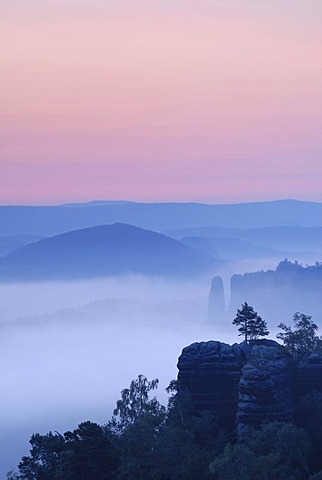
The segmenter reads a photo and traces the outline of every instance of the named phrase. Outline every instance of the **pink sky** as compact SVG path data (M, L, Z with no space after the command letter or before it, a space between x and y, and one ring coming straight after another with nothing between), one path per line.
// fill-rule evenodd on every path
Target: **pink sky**
M283 1L241 0L140 0L12 0L0 3L0 204L37 204L98 199L125 199L141 201L200 201L215 203L291 198L322 201L322 3L318 0Z

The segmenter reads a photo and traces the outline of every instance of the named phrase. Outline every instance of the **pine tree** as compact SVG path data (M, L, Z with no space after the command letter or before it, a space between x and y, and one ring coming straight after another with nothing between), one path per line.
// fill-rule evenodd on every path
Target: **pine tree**
M266 322L254 311L253 306L248 305L246 301L242 306L242 308L237 310L236 318L234 319L232 323L238 326L239 336L243 335L246 343L256 340L260 337L268 335L269 333Z

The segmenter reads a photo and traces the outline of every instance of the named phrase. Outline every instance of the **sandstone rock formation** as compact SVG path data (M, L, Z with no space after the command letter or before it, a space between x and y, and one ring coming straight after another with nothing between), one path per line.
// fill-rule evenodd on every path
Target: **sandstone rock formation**
M253 345L251 349L246 362L241 371L241 375L239 383L239 393L236 418L236 423L239 435L250 426L257 427L264 421L291 421L293 416L295 403L295 390L298 376L295 362L283 347L272 341L267 341L263 340L260 345Z
M221 318L223 313L225 309L225 301L223 283L221 276L215 276L212 280L212 282L209 294L208 309L208 323L212 323Z
M179 372L178 377L179 383L190 392L194 407L197 411L204 410L212 411L218 418L219 423L223 426L228 427L233 427L235 422L236 412L238 397L238 388L241 369L245 362L246 358L245 354L241 348L236 344L232 346L216 341L195 343L183 349L182 355L179 357L178 366Z
M304 395L314 390L322 392L322 355L315 353L309 353L302 358L299 362L298 366L299 374L299 394Z
M322 392L322 356L312 353L305 356L298 364L283 346L272 340L260 340L251 345L243 343L230 345L216 341L212 341L196 343L184 348L178 362L178 372L179 387L188 390L191 395L194 411L207 410L215 414L220 425L226 428L236 428L239 436L250 427L257 427L264 421L291 421L299 396L315 389Z

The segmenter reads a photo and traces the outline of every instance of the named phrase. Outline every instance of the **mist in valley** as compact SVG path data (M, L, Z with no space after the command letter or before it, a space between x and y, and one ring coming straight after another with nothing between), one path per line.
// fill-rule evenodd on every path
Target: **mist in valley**
M208 299L212 275L205 275L192 280L171 280L139 275L127 275L109 278L82 281L2 284L0 289L1 339L2 360L1 365L2 390L0 410L2 435L0 447L3 454L0 471L1 479L9 469L15 468L23 455L28 453L28 440L33 432L45 433L51 430L62 433L77 426L81 421L90 420L103 424L109 420L121 390L140 374L161 380L157 395L163 403L167 402L166 386L177 376L176 362L183 348L196 341L218 340L229 343L242 341L232 323L234 315L228 310L230 301L230 279L232 274L275 268L279 259L270 258L240 262L226 262L214 273L223 277L226 311L222 314L208 319ZM269 322L270 338L276 338L276 321L271 329ZM278 321L291 322L291 318L279 318Z
M2 392L0 402L2 459L0 469L0 479L10 468L15 468L22 455L28 454L28 441L33 432L45 433L56 430L62 433L77 426L80 422L88 419L103 424L109 420L121 390L129 385L130 381L142 373L149 378L160 378L158 395L163 403L167 402L166 386L177 376L176 363L183 347L193 342L216 338L230 342L238 340L232 325L206 325L210 278L206 277L193 281L169 281L155 278L138 276L125 276L115 278L74 282L62 282L2 284L0 289L1 319L1 345L2 359L1 366Z

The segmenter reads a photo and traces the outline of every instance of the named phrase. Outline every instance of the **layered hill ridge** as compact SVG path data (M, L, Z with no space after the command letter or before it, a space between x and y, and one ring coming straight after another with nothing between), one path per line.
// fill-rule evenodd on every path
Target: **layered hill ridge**
M216 262L212 256L164 235L148 230L121 223L110 225L104 225L73 231L48 238L28 245L14 251L0 261L0 280L5 281L51 280L86 278L108 276L131 273L160 276L178 276L197 275L210 270L215 266Z
M182 241L188 244L197 246L207 251L215 250L223 259L230 261L233 260L270 259L281 260L285 258L300 259L305 262L310 262L314 261L322 256L322 227L290 226L269 226L271 227L250 228L201 227L170 230L163 232L172 237Z
M74 204L58 206L0 206L0 236L19 234L27 234L49 236L73 230L86 228L91 226L121 222L161 232L172 229L203 227L245 228L245 224L249 228L273 226L322 226L322 203L305 202L292 200L283 200L267 202L211 205L198 203L139 203L122 201L110 202L92 202L88 204ZM192 235L194 233L187 233L183 236Z
M25 235L21 234L19 235L15 235L0 237L0 257L4 256L15 250L31 243L33 243L43 239L45 237L33 235Z

